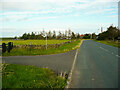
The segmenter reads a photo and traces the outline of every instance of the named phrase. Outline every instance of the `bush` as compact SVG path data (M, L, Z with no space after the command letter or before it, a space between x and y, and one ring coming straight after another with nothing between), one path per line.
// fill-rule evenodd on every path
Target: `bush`
M5 53L7 49L6 44L4 42L2 45L2 52Z
M9 42L8 45L8 52L10 52L11 51L13 47L13 43L11 42Z

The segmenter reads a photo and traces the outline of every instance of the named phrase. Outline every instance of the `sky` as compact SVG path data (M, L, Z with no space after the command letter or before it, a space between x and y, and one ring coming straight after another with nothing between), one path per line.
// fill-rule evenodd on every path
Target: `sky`
M96 33L96 34L100 33L101 26L102 28L103 26L103 31L106 31L108 27L112 24L115 26L118 26L118 1L120 0L0 0L0 37L9 37L20 36L24 33L33 32L39 32L43 30L47 31L51 30L52 31L54 30L64 32L64 31L69 29L76 33L84 34L87 33Z

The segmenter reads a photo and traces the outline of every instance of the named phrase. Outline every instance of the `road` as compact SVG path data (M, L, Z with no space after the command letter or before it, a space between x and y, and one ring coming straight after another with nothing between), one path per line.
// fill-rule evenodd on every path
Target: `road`
M80 49L78 53L76 62L72 77L72 82L70 83L70 87L73 88L117 88L118 86L118 58L120 58L120 55L118 55L118 48L107 45L90 40L84 40L82 44ZM47 67L52 69L56 72L58 73L63 72L67 72L68 74L71 69L74 58L76 51L77 50L74 50L66 53L65 53L53 55L33 56L13 56L5 57L1 58L4 59L1 61L8 63L19 64L30 65L34 65L40 67Z
M65 53L57 54L53 55L49 55L33 56L14 56L2 57L2 61L7 63L14 64L19 64L30 65L34 65L40 67L47 67L51 69L57 73L59 73L63 72L70 73L68 72L72 69L71 68L74 58L76 51L77 50L72 50L72 51Z
M84 40L82 44L80 50L79 50L76 62L72 77L72 80L70 86L72 88L117 88L118 86L118 59L119 57L118 52L118 48L107 45L90 40Z

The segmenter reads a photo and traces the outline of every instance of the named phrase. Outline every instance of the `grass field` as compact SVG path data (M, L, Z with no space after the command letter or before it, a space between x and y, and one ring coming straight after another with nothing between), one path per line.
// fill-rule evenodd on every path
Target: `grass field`
M46 45L46 40L3 40L2 43L6 43L7 44L9 42L13 42L14 45L30 45L31 42L31 45ZM63 42L67 42L71 40L47 40L47 44L58 44Z
M103 41L95 40L95 41L105 44L110 45L115 47L119 47L120 49L120 43L111 41Z
M47 68L41 68L33 66L28 66L13 64L3 64L2 67L2 88L15 88L13 89L18 88L64 88L66 85L66 78L58 76L51 70Z
M31 52L29 48L28 49L26 48L21 48L15 49L17 48L12 49L10 53L7 52L2 54L2 56L17 56L30 55L42 55L55 54L62 53L72 50L79 48L79 43L80 45L81 40L77 40L77 41L70 42L72 43L65 44L57 48L53 48L45 50L37 49L31 49Z

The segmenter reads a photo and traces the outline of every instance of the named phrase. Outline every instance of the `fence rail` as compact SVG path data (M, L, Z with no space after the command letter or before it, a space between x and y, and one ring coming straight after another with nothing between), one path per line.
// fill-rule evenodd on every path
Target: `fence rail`
M46 47L46 45L14 45L14 48L28 48L41 49L45 49ZM47 47L50 48L57 48L65 44L71 43L73 41L67 41L69 42L65 42L58 44L48 44Z
M2 48L2 45L0 45L0 48Z
M67 41L69 42L64 42L57 44L49 44L47 45L47 49L46 49L46 45L30 45L32 44L28 45L14 45L14 43L10 42L8 44L2 43L1 49L2 47L2 53L8 52L9 54L12 49L16 50L20 50L18 52L20 51L21 52L19 53L24 53L22 52L21 51L24 50L30 55L31 55L31 52L38 49L39 50L41 51L42 49L43 51L48 49L50 50L54 48L58 48L63 45L68 44L74 41ZM10 45L10 43L11 43L11 44ZM24 55L25 54L23 54L23 55Z

